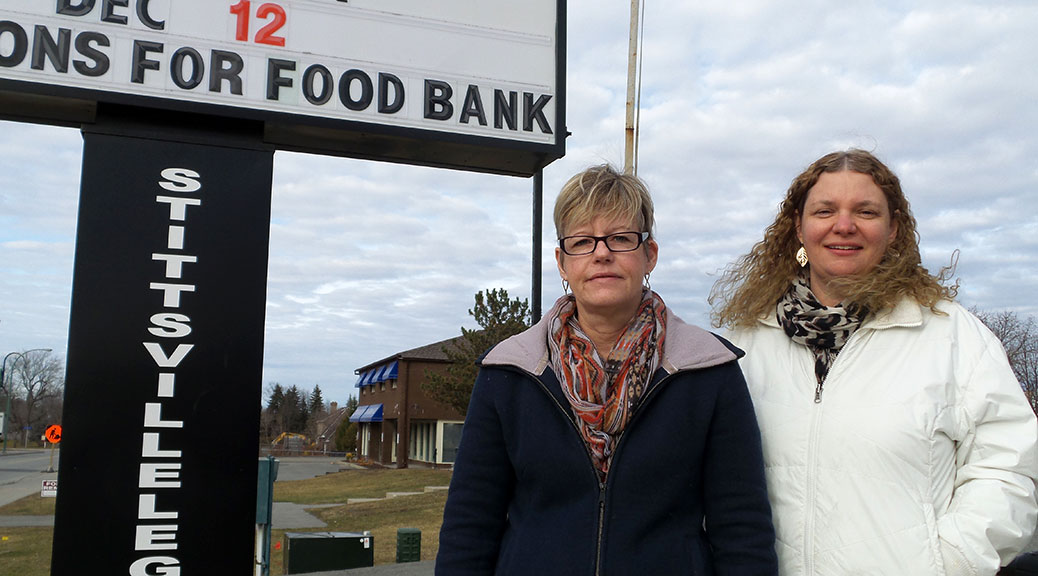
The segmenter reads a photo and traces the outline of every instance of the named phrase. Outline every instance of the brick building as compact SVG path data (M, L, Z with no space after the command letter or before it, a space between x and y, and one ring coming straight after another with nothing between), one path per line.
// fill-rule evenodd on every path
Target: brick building
M461 432L464 416L451 407L432 400L421 388L428 372L444 373L449 362L443 351L444 346L449 346L461 337L456 337L392 355L357 369L358 407L348 420L358 423L358 452L360 456L385 466L405 468L410 465L429 466L450 466L453 462Z

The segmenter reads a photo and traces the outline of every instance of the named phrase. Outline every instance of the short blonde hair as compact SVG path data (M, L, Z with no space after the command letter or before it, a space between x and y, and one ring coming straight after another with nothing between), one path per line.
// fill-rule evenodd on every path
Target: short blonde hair
M639 232L648 232L653 238L654 210L651 196L645 183L635 175L621 173L608 164L591 167L571 177L562 188L555 204L554 221L558 239L564 238L569 230L592 222L595 218L602 217L610 220L629 219Z

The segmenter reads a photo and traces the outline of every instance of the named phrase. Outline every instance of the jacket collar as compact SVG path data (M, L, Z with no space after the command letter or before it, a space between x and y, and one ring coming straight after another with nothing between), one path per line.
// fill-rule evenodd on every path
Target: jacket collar
M701 369L726 363L737 359L743 355L742 351L727 346L713 334L699 327L686 323L667 308L667 333L664 343L664 352L660 367L670 374L684 370ZM531 328L502 342L489 351L480 362L482 366L505 365L515 366L534 375L541 375L549 364L547 341L549 320L547 314Z

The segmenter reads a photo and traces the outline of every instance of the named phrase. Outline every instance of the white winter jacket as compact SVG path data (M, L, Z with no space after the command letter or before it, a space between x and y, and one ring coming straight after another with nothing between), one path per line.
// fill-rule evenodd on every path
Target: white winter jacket
M788 338L772 314L755 328L734 333L730 339L748 353L741 361L760 423L768 485L777 536L777 548L782 576L991 576L1026 546L1037 522L1036 492L1038 424L1008 363L999 340L959 304L944 302L938 307L948 315L938 315L908 299L893 309L869 317L848 341L831 367L820 400L816 403L813 352Z

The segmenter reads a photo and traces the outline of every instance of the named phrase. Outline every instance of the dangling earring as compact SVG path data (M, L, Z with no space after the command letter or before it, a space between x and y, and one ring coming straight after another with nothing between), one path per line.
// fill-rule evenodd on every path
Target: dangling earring
M644 277L644 285L645 289L651 291L651 285L649 280L650 278L650 273L646 273Z
M805 267L809 261L807 253L805 247L802 245L796 253L795 258L801 268Z
M563 279L562 283L565 295L570 293L570 286L569 282L565 279Z

